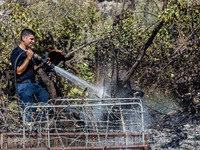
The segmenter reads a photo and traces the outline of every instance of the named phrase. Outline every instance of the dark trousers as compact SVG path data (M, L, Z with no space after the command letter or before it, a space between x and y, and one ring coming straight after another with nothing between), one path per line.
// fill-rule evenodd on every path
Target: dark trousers
M26 80L26 82L22 83L18 83L18 93L21 99L22 103L22 108L24 111L27 106L31 106L35 104L36 102L34 96L35 95L37 99L38 103L47 103L47 102L49 98L49 93L38 84L37 82L33 83L32 84L31 80ZM25 113L26 113L26 119L29 123L30 122L33 120L32 115L33 112L36 112L36 109L30 108L31 109L27 109Z

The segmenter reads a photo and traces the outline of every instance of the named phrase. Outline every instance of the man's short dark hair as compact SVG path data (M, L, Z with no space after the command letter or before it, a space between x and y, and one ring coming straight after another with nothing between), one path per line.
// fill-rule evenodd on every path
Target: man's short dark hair
M35 32L30 29L23 29L21 33L21 41L23 36L34 35L35 37Z

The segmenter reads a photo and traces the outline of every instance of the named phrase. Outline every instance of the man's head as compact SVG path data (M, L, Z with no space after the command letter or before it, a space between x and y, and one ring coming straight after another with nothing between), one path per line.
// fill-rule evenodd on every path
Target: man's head
M24 29L23 31L22 29L21 36L21 41L27 49L28 48L29 48L36 42L34 41L35 37L35 32L29 29Z

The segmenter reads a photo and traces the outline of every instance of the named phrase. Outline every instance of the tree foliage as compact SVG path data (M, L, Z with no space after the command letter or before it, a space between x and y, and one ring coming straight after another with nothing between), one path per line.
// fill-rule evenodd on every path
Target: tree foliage
M41 55L52 49L59 49L69 53L82 45L86 44L95 39L100 39L93 43L74 52L75 58L66 63L74 67L78 76L91 83L107 85L109 91L114 97L118 90L118 86L129 86L142 89L147 92L158 91L167 95L172 95L180 100L181 104L195 103L199 92L199 73L200 67L199 60L200 56L199 49L199 28L200 20L199 5L197 1L193 0L172 0L168 1L166 9L162 9L162 5L166 4L159 1L151 1L141 2L135 0L134 7L123 7L120 11L116 11L112 17L105 17L102 11L96 11L97 1L88 0L71 0L67 1L61 0L53 1L48 0L44 1L39 1L30 5L25 5L22 3L5 3L0 9L5 13L1 17L2 22L0 26L0 36L1 70L4 71L11 68L9 58L11 51L19 42L19 34L23 28L28 28L33 29L36 33L36 43L33 50ZM65 79L60 78L55 72L52 79L60 89L60 96L81 96L82 90L77 87ZM155 31L157 23L163 23L155 34ZM59 64L59 66L71 71L70 68L65 68L66 64ZM126 83L120 84L129 75ZM138 62L131 74L131 68ZM147 48L143 47L151 40ZM12 70L10 73L12 80ZM151 41L154 32L155 35ZM141 55L142 51L145 54Z

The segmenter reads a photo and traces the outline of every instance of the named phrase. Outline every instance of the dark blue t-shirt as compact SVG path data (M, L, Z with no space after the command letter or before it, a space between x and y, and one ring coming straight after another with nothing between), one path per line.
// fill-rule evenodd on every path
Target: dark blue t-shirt
M29 62L29 64L26 69L23 73L22 75L17 75L17 82L23 81L28 79L35 80L34 65L35 67L36 63L34 59L32 58ZM11 59L12 65L14 68L15 62L16 60L19 55L19 54L23 53L25 54L22 54L19 58L17 62L17 66L23 65L22 64L25 60L27 57L26 53L24 53L25 51L18 46L19 47L17 47L13 50L11 54Z

